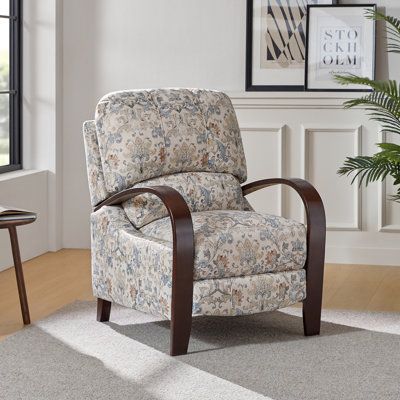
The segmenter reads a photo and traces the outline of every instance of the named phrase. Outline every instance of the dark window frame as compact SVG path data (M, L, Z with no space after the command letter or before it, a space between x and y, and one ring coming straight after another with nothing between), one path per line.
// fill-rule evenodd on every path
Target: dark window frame
M9 89L5 91L0 92L2 94L9 94L9 129L10 151L10 165L0 166L0 173L8 172L22 169L22 0L10 0L10 5L9 16L0 15L0 18L4 18L9 19L10 26L9 47L10 56L9 83Z

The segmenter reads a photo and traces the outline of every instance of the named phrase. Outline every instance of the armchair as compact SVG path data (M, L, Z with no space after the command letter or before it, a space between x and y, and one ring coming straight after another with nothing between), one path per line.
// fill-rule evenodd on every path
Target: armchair
M316 190L306 181L299 179L267 179L240 186L246 179L246 165L240 133L232 104L225 94L209 90L160 89L116 92L103 97L97 106L95 120L85 122L83 126L91 202L92 276L93 293L98 299L97 320L109 321L112 302L171 319L170 355L187 354L193 315L219 315L234 316L274 310L303 301L304 335L319 335L320 326L325 242L325 216L322 201ZM245 198L248 193L277 184L288 185L298 192L306 208L307 228L299 222L254 211Z

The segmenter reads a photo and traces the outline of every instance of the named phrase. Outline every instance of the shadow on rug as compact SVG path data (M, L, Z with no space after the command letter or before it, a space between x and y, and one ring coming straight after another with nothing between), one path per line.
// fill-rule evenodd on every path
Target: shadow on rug
M36 326L31 326L8 338L0 348L0 400L7 400L84 400L136 399L145 400L158 400L158 397L151 395L140 383L125 379L104 366L102 362L95 357L84 354L67 345Z
M331 322L323 322L320 336L304 337L301 317L295 315L301 310L292 309L284 311L237 317L199 317L194 319L188 356L168 357L169 341L169 323L143 313L113 305L110 323L96 323L96 304L92 302L81 302L72 304L41 321L37 322L0 342L0 400L106 400L110 399L161 400L400 400L400 325L399 314L325 310L324 317Z
M188 355L177 357L180 361L244 387L277 400L290 400L375 399L400 399L399 383L400 379L400 336L386 333L375 332L327 322L322 322L321 336L303 337L302 318L280 312L272 312L255 315L235 317L194 317ZM119 325L110 321L108 325L117 332L167 354L169 350L169 320L130 325Z

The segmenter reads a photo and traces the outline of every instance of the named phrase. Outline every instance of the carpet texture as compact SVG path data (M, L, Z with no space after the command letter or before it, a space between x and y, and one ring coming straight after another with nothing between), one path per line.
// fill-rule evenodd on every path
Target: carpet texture
M172 358L168 355L169 339L169 323L136 311L113 306L110 323L102 324L95 321L96 305L91 302L78 302L0 342L0 400L126 399L155 400L206 399L339 400L400 399L400 315L392 313L343 312L324 311L321 336L305 338L302 334L301 310L292 308L284 311L232 318L200 317L194 319L189 355Z

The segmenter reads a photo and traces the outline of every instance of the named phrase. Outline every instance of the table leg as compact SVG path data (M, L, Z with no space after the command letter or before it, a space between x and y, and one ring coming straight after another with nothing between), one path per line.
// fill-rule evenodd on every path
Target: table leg
M30 324L30 318L27 297L26 292L23 272L18 241L17 232L15 226L9 226L9 231L13 256L15 269L17 283L22 315L24 324L26 325Z

